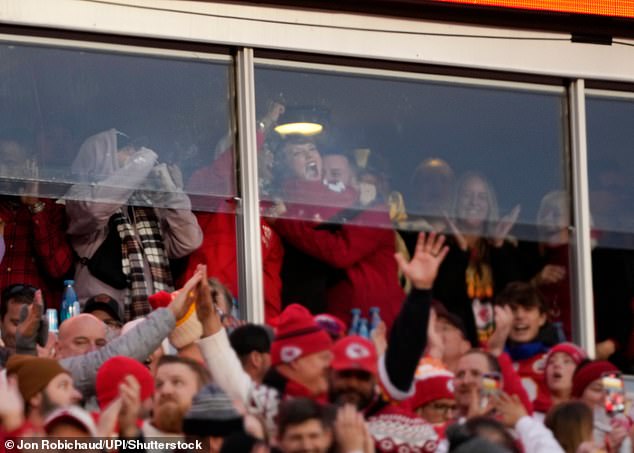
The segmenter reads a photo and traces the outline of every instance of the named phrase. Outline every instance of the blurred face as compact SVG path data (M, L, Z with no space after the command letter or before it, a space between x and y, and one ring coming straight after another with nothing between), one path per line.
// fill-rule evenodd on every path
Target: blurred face
M565 396L569 395L572 389L572 378L577 365L569 355L563 352L556 352L551 357L546 367L545 372L546 385L551 393L556 395Z
M2 328L2 339L6 346L10 348L15 348L15 339L17 327L19 323L21 308L27 303L17 302L10 298L9 300L7 312L2 320L1 330Z
M328 373L333 354L329 351L323 351L305 356L298 359L289 364L292 371L292 378L306 387L316 395L324 393L328 391Z
M332 437L330 431L326 430L320 420L309 420L301 424L288 426L279 440L279 447L282 453L323 453L327 452L332 441Z
M371 402L375 393L375 377L370 373L359 370L349 370L337 371L333 370L331 373L330 401L338 405L343 405L347 403L352 404L360 410L366 408Z
M437 318L436 327L443 341L444 348L443 355L443 361L450 362L464 355L470 348L470 343L466 341L461 331L456 327L445 319L441 317Z
M592 408L592 409L603 406L605 402L605 394L603 385L601 379L597 379L587 386L582 395L581 400Z
M346 187L351 186L353 181L353 174L348 160L345 156L339 155L328 155L323 158L323 167L324 179L327 184L334 184L341 183Z
M511 331L509 336L511 340L521 343L525 343L533 341L537 336L541 327L546 323L546 314L541 312L538 307L526 307L519 305L511 305L513 316L513 322Z
M443 398L442 399L436 400L429 403L416 409L416 414L431 424L442 424L454 419L457 407L455 400Z
M56 358L65 358L85 354L102 347L107 343L106 337L107 333L106 325L100 320L90 314L81 314L81 315L68 319L61 324L56 349Z
M44 390L46 405L45 411L49 411L58 408L67 407L78 403L81 399L81 395L74 386L73 381L70 375L66 373L61 373L51 380Z
M182 428L182 421L184 416L191 407L192 399L200 389L200 385L197 374L186 365L179 363L167 363L158 367L155 379L155 390L152 422L155 427L166 432L177 433L181 432Z
M543 235L547 235L559 233L562 229L566 229L568 225L569 219L568 210L565 204L566 202L565 198L562 196L560 197L556 197L548 201L539 212L538 222L539 228Z
M313 143L306 143L304 144L295 144L286 146L284 150L286 163L293 177L297 179L311 181L321 181L322 177L322 160L319 151Z
M457 209L457 216L464 225L471 227L481 227L488 218L490 210L489 201L489 195L488 188L485 182L479 178L475 177L470 179L463 185L461 193L459 195Z
M474 389L480 389L483 375L492 371L489 367L488 361L483 354L475 353L465 355L459 360L454 380L455 392L455 398L458 406L463 407L468 407L471 400L471 396Z

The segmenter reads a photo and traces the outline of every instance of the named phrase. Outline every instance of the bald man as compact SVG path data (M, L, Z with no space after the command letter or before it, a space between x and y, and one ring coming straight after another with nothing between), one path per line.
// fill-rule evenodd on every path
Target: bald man
M58 337L55 347L55 358L60 359L81 355L91 352L105 346L107 342L106 337L107 328L105 323L91 314L82 314L65 320L60 326Z

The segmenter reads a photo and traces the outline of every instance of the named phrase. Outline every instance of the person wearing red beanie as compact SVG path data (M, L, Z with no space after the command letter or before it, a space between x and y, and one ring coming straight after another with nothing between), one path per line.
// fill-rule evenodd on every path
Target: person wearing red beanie
M583 349L572 343L565 342L554 346L548 353L545 358L544 369L544 382L547 389L549 398L546 400L539 400L533 403L536 413L545 414L555 405L571 400L573 374L577 366L585 360L587 360L587 354Z
M278 378L283 378L287 381L283 392L289 396L325 396L328 389L327 373L332 357L331 349L332 341L329 335L315 322L314 318L306 308L297 304L290 304L280 315L275 337L271 346L271 372L279 374Z
M606 392L603 385L602 377L607 374L619 374L618 368L608 361L596 360L582 363L575 372L573 379L572 396L580 400L593 409L594 441L598 445L603 445L606 451L612 453L632 453L632 444L628 432L632 427L632 421L623 414L609 416L605 409Z
M149 399L154 393L154 380L149 370L141 363L131 358L122 356L117 356L106 361L99 369L96 376L96 393L97 399L100 409L104 409L114 400L119 396L119 386L123 383L126 376L131 375L140 383L140 395L142 403Z
M573 376L572 397L581 399L592 407L603 403L605 394L603 390L603 386L601 382L601 378L604 374L611 373L617 373L620 371L614 365L606 361L590 361L578 367Z

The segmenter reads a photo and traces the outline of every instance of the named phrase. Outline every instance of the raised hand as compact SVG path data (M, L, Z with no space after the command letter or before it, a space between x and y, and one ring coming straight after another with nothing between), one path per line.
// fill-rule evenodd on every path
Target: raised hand
M488 342L488 350L497 357L502 354L508 337L512 328L513 320L513 314L512 309L507 305L502 306L495 306L494 311L495 329Z
M348 404L342 407L338 410L334 428L335 435L339 451L346 453L365 451L366 435L365 422L362 415L358 412L354 406Z
M414 255L408 264L406 260L401 253L395 254L395 258L402 272L412 283L415 288L420 289L431 289L438 272L439 267L446 256L449 250L447 246L443 246L445 239L444 235L438 235L434 232L427 234L421 232L418 238Z
M194 304L196 297L196 287L203 278L203 274L197 270L193 275L178 292L176 296L168 306L167 308L171 310L176 320L180 319L186 315L193 302Z
M5 432L14 430L20 427L23 423L25 418L24 413L24 402L18 388L17 378L12 376L6 379L0 379L0 401L3 401L0 405L0 419L2 422L2 427Z
M118 417L120 436L127 438L134 438L139 434L139 430L136 424L141 414L141 394L140 385L137 379L131 375L127 375L119 387L119 393L121 400L121 406Z
M371 339L375 346L375 348L379 357L383 355L387 349L387 337L386 339L387 331L386 325L382 320L371 333Z
M196 298L197 299L196 308L197 316L203 327L203 337L211 336L222 330L223 326L222 320L220 315L218 312L207 277L207 269L205 265L197 265L197 272L199 272L205 276L198 284L196 290L197 295Z
M468 250L468 243L463 233L459 229L456 225L454 221L452 221L447 212L443 212L444 216L446 222L457 245L463 252Z
M496 413L503 424L509 428L513 429L521 418L527 415L527 412L520 399L517 395L510 395L506 393L501 393L493 398L493 404L496 410Z
M33 304L25 305L23 309L27 312L26 317L17 325L16 338L19 336L23 338L30 338L35 336L39 329L44 309L41 289L35 292Z
M566 269L564 266L554 265L549 264L544 267L533 279L534 284L538 285L545 284L552 284L556 283L560 281L565 277L566 273Z
M507 216L502 217L495 227L492 242L495 247L501 247L508 236L509 233L515 224L519 216L520 210L520 205L516 205Z

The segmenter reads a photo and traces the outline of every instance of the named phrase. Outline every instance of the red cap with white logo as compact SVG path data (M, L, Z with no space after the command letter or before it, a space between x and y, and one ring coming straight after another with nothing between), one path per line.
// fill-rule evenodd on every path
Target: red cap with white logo
M339 371L358 370L365 371L374 375L378 373L378 356L373 343L367 339L359 336L348 336L336 342L332 350L334 358L331 364L332 369Z

